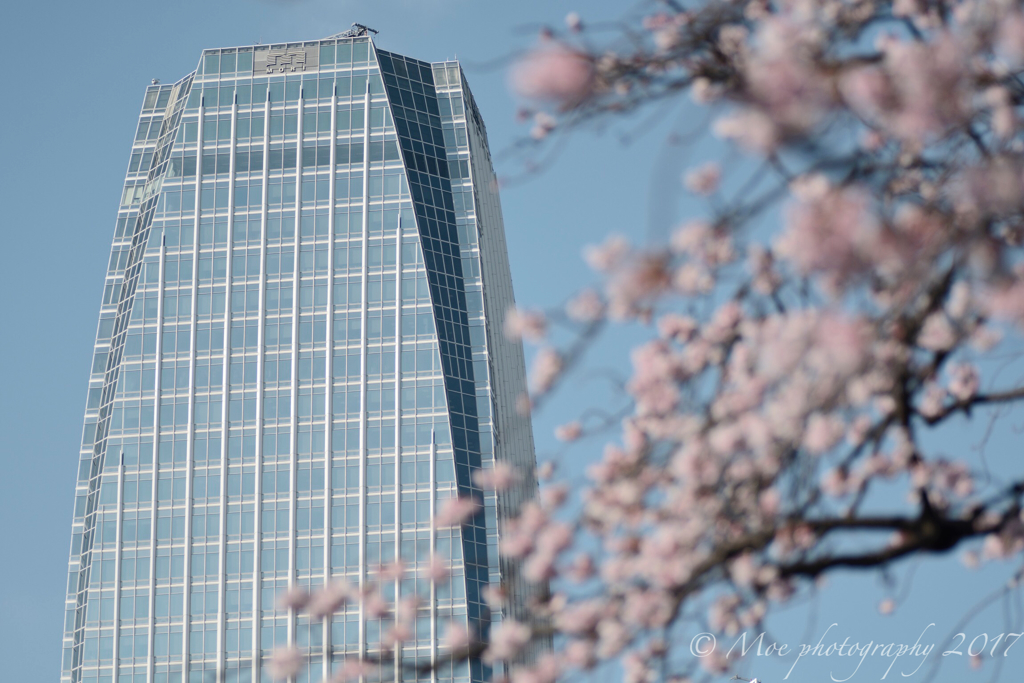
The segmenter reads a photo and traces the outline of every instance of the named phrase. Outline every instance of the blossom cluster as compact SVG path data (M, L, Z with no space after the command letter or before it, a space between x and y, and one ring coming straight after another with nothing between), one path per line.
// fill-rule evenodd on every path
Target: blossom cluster
M583 251L599 280L555 312L520 311L509 316L515 336L535 344L533 400L555 390L573 364L575 346L562 344L552 328L567 325L582 338L599 324L641 326L649 339L632 349L628 413L594 459L577 505L564 506L565 491L527 506L503 531L502 552L521 561L529 580L552 583L551 598L534 612L560 639L554 655L512 675L528 682L618 659L630 683L691 674L694 664L671 640L695 616L713 631L732 633L761 623L770 609L837 567L882 567L915 553L966 549L965 564L998 559L1021 562L1024 542L1020 481L999 488L979 476L969 454L936 451L923 436L986 407L1024 400L1024 387L998 372L992 359L1017 353L1024 324L1024 138L1018 115L1024 96L1024 9L1002 0L964 0L943 5L915 0L709 0L698 3L658 3L620 42L599 40L575 14L564 32L549 30L515 70L512 85L523 98L539 139L685 92L715 114L711 132L750 156L731 176L713 161L684 173L684 189L709 201L707 216L690 217L664 244L635 245L618 235ZM595 444L595 431L584 416L558 429L558 439ZM707 657L702 666L724 672L726 661ZM885 598L879 611L891 613L896 603ZM891 504L883 511L871 503L880 497Z

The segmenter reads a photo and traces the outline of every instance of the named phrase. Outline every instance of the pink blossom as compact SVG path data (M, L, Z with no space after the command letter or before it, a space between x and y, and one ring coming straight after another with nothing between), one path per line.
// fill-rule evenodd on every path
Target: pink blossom
M767 610L767 603L763 600L758 600L747 609L741 612L740 616L740 620L745 628L753 628L760 625L763 621ZM762 583L767 585L772 580L764 580L759 575L758 580ZM766 574L763 570L760 574Z
M598 320L604 315L605 305L599 294L594 289L585 289L581 291L566 304L565 310L567 315L572 319L579 322L593 322Z
M549 524L539 532L536 542L536 547L539 552L555 554L559 553L567 548L571 545L573 538L573 528L568 524L560 522L554 522Z
M465 523L481 510L480 502L474 497L454 497L446 500L439 506L433 522L435 528L441 528L461 525Z
M765 114L786 134L799 134L812 129L831 108L834 91L829 80L819 73L809 56L817 50L821 40L821 33L806 23L793 20L786 16L768 15L760 24L754 41L755 51L745 62L746 77L751 97Z
M671 313L667 313L658 319L658 331L662 337L679 342L685 342L690 340L693 336L698 327L696 322L692 317Z
M452 652L457 652L465 650L471 645L474 639L471 631L464 625L455 621L449 622L449 624L445 633L442 637L440 644L442 648Z
M732 336L743 317L743 312L740 304L735 301L730 301L720 306L704 329L704 339L713 344L725 343Z
M759 566L754 557L749 553L743 553L732 560L729 566L730 575L735 583L742 587L749 587L753 585L759 570Z
M372 671L372 665L358 658L350 657L344 659L341 666L335 672L332 682L343 683L349 683L361 679Z
M800 198L787 212L787 227L774 246L777 253L791 260L805 274L821 274L824 284L833 290L853 278L871 269L884 248L876 220L870 210L868 195L862 190L854 188L832 189L822 177L812 177L804 180L795 190Z
M869 350L869 341L871 337L871 330L863 320L845 315L828 313L820 317L813 335L813 339L822 355L821 361L823 365L822 369L830 368L839 375L846 376L858 370L865 361Z
M543 314L537 311L529 311L513 308L508 310L505 317L504 326L505 335L512 340L524 339L535 342L542 340L547 331L547 321Z
M919 18L924 8L922 3L917 0L895 0L892 11L893 15L898 17Z
M412 621L416 618L417 610L423 605L424 601L420 595L414 593L403 597L398 601L395 607L396 620L408 623Z
M362 601L364 612L370 618L380 618L386 615L389 609L389 604L376 589L372 589L368 593L364 595Z
M895 602L891 598L887 598L882 600L878 607L879 613L885 615L889 615L894 611L895 607Z
M720 674L727 672L731 665L729 659L724 655L720 649L716 650L703 657L699 660L701 668L711 673Z
M562 356L555 348L546 347L539 350L533 361L530 374L530 381L532 389L536 394L543 394L551 389L555 381L561 374L564 364Z
M670 347L665 342L657 341L641 346L633 351L632 357L634 373L627 386L630 393L637 399L637 414L666 414L676 407L679 397L678 388L674 380L679 374L679 359L675 357Z
M749 35L749 30L744 26L737 24L726 24L720 28L718 39L718 47L725 53L729 55L740 55L746 52Z
M970 364L962 363L952 367L950 371L951 378L948 387L948 391L956 398L960 401L967 401L974 397L977 393L980 385L980 376L976 367Z
M1011 551L1003 537L996 533L986 535L982 547L982 555L987 559L1005 559L1010 556Z
M840 90L847 102L853 110L876 116L893 96L890 88L890 84L883 70L875 67L864 67L845 73L840 81Z
M881 67L866 67L855 71L842 78L841 89L851 108L867 118L882 123L896 136L907 141L920 144L932 139L950 127L961 123L970 111L967 63L963 42L949 34L942 34L930 42L904 41L893 39L883 41L884 62Z
M869 131L865 131L861 139L861 147L867 151L875 152L881 149L885 143L885 139L878 131L870 130Z
M717 190L721 177L721 169L716 163L708 163L687 173L684 178L684 184L687 189L696 194L706 196L712 194Z
M683 13L667 14L663 12L644 18L643 27L651 33L656 48L659 53L669 52L677 47L682 40L684 35L683 30L689 22L689 14Z
M677 268L672 278L672 286L682 294L693 295L707 293L713 288L715 280L713 276L703 264L697 263L685 263Z
M396 621L381 637L380 643L382 647L389 650L401 645L402 643L410 640L415 636L411 626L406 622Z
M635 590L627 594L622 610L622 618L625 623L648 629L660 628L668 624L672 617L675 609L674 601L670 595L656 590Z
M406 575L406 566L399 560L380 566L378 570L378 576L381 581L394 581L401 580Z
M1024 63L1024 16L1018 11L1014 11L1003 17L999 23L996 46L999 54L1011 68L1015 68Z
M476 470L473 474L473 479L475 484L485 490L503 491L508 489L518 482L521 478L518 472L511 464L501 461L497 461L492 468Z
M667 291L672 283L672 272L668 255L664 253L637 253L623 263L609 279L606 288L610 315L617 319L625 319L646 310L653 299L663 292Z
M1017 116L1008 91L1002 87L991 87L985 93L985 99L991 108L991 123L993 131L999 139L1005 141L1011 139L1017 127Z
M448 582L451 576L451 569L448 561L436 555L432 555L426 564L419 570L419 577L436 584L443 584Z
M824 415L820 413L815 413L810 416L804 435L803 445L813 454L820 455L828 451L842 439L846 431L846 425L840 418L834 415Z
M739 631L740 623L737 614L741 601L738 595L732 594L722 596L715 600L708 614L708 623L712 630L722 632L733 635Z
M625 648L629 641L630 636L628 631L618 620L605 618L600 621L597 628L598 635L597 650L598 657L609 658L618 654Z
M513 88L520 96L530 99L552 102L561 109L570 109L584 102L593 92L595 81L595 72L592 60L589 56L560 43L548 43L533 50L519 60L512 70L511 81Z
M749 151L764 154L769 154L777 147L780 141L780 133L770 118L757 110L747 109L718 119L714 124L713 131L716 135L724 139L733 140Z
M583 434L582 426L579 421L574 421L558 426L555 430L555 435L559 440L569 442L577 440Z
M538 479L542 481L545 481L549 479L553 476L555 469L555 464L550 461L549 461L538 464L536 475Z
M719 227L713 227L703 221L691 221L676 229L672 234L670 246L674 253L688 256L692 259L709 268L718 267L733 261L735 257L735 252L731 234L726 230Z
M546 485L541 489L540 494L544 507L549 509L559 507L564 503L568 496L568 488L564 485Z
M691 91L691 96L694 102L698 104L709 104L721 98L723 93L724 88L720 85L713 82L707 78L701 77L694 79Z
M871 428L871 418L866 415L860 415L852 422L847 434L847 440L850 445L857 446L864 442Z
M951 191L957 211L962 214L980 216L1004 213L1011 211L1024 199L1024 187L1019 161L999 157L982 164L965 169L952 186Z
M849 480L848 472L842 468L836 468L827 472L822 479L821 487L824 492L835 497L841 497L850 493Z
M779 513L781 506L781 495L776 488L770 488L761 492L759 499L759 506L765 515L773 516Z
M556 558L554 554L545 551L531 553L526 559L522 566L522 574L525 579L533 583L539 583L554 578L557 574L555 567L555 562Z
M951 324L943 312L937 312L926 319L918 336L918 344L923 348L934 351L946 351L953 347L957 340L956 334Z
M969 312L973 303L973 297L970 285L963 281L958 281L952 286L949 298L946 305L946 311L952 320L962 320Z
M624 672L623 679L624 683L654 683L658 677L657 673L650 667L649 660L642 658L640 654L636 652L630 652L622 658L622 663Z
M932 418L940 416L944 409L948 394L942 387L932 381L926 385L918 411L926 418Z
M354 588L344 579L335 579L311 595L308 606L310 616L314 618L322 618L333 614L343 608L348 601L353 595Z
M597 660L594 644L591 640L572 640L566 647L564 651L564 656L567 662L573 666L584 670L592 668L596 664Z
M494 610L499 610L505 607L508 596L503 587L494 585L487 585L482 590L482 596L489 607Z
M971 333L970 342L973 347L979 351L984 352L990 351L998 345L1002 339L1002 335L999 331L984 325L980 325Z
M592 556L586 553L579 553L573 559L566 569L566 573L574 582L581 583L593 577L595 574L596 567Z
M267 666L271 677L276 680L282 680L289 679L297 675L302 669L305 664L305 653L295 647L275 648L270 658Z
M542 140L554 130L557 126L557 119L546 112L541 111L535 113L533 119L535 124L531 130L531 137L537 140Z
M277 608L284 611L293 610L298 611L303 609L310 602L310 596L306 589L300 586L294 586L289 588L278 596L277 601Z
M986 298L986 306L989 312L995 317L1015 322L1019 324L1024 323L1024 282L1019 280L1010 285L992 289Z
M530 640L532 632L529 626L513 619L506 619L491 630L490 643L483 656L484 662L491 663L514 658Z
M517 415L524 416L530 415L532 410L533 404L528 393L524 392L517 396L515 404Z
M519 667L512 670L511 683L554 683L561 671L561 666L557 657L549 652L540 656L533 666Z
M583 251L584 259L591 268L600 272L609 272L619 267L632 251L628 243L622 236L610 236L603 244L586 246Z

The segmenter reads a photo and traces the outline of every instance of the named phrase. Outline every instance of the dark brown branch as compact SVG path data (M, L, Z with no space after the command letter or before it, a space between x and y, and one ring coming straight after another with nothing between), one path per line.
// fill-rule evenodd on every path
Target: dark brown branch
M974 406L989 405L1013 402L1024 398L1024 386L1015 389L985 394L979 394L965 400L959 400L951 404L938 414L930 417L920 416L929 425L934 425L959 412L963 412L968 415Z

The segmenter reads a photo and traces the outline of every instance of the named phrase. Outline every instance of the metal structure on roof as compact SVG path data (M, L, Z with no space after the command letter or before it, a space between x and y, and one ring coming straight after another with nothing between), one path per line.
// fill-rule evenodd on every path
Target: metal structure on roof
M378 34L378 31L367 26L357 23L353 23L350 29L330 36L326 39L350 38L366 36L370 33L374 34Z

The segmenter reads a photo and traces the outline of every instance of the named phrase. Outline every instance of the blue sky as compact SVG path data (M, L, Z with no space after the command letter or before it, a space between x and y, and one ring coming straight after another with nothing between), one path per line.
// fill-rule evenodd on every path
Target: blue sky
M500 176L518 170L501 155L528 131L514 121L515 106L504 81L509 56L530 44L541 23L558 24L573 9L590 21L615 20L628 5L609 1L572 4L559 0L503 2L472 0L376 0L372 2L231 0L87 3L62 1L9 4L0 29L6 57L0 113L0 292L4 292L4 334L0 336L0 444L0 680L31 682L57 680L77 447L97 311L122 180L145 86L155 77L170 83L194 69L202 48L313 39L341 31L356 21L379 29L379 46L430 61L459 57L487 124ZM530 307L556 305L590 277L579 257L581 247L615 231L642 237L664 233L674 220L700 207L678 199L679 173L713 147L668 148L662 143L673 124L686 128L703 125L702 115L678 106L652 118L574 134L547 170L508 185L502 199L517 301ZM978 598L1006 576L1005 568L972 574L949 562L917 573L909 599L892 618L878 618L876 604L886 594L876 579L836 580L819 601L777 620L777 638L792 643L807 639L803 629L838 621L853 640L912 639L932 620L944 635ZM563 393L535 419L539 451L543 457L560 451L550 430L579 411L583 397L606 384L595 374L582 377L580 388ZM590 357L594 367L623 368L622 341L612 339ZM799 663L789 680L827 680L828 662ZM781 681L787 667L765 662L742 671ZM852 680L879 680L885 667L868 661ZM577 472L589 456L587 443L570 452L569 472ZM975 632L1005 630L996 615L977 622ZM959 680L966 667L962 661L946 668L938 680ZM1020 442L1008 428L994 437L992 449ZM625 145L620 136L638 130L647 132ZM813 607L818 622L807 621ZM897 665L887 679L899 678Z

